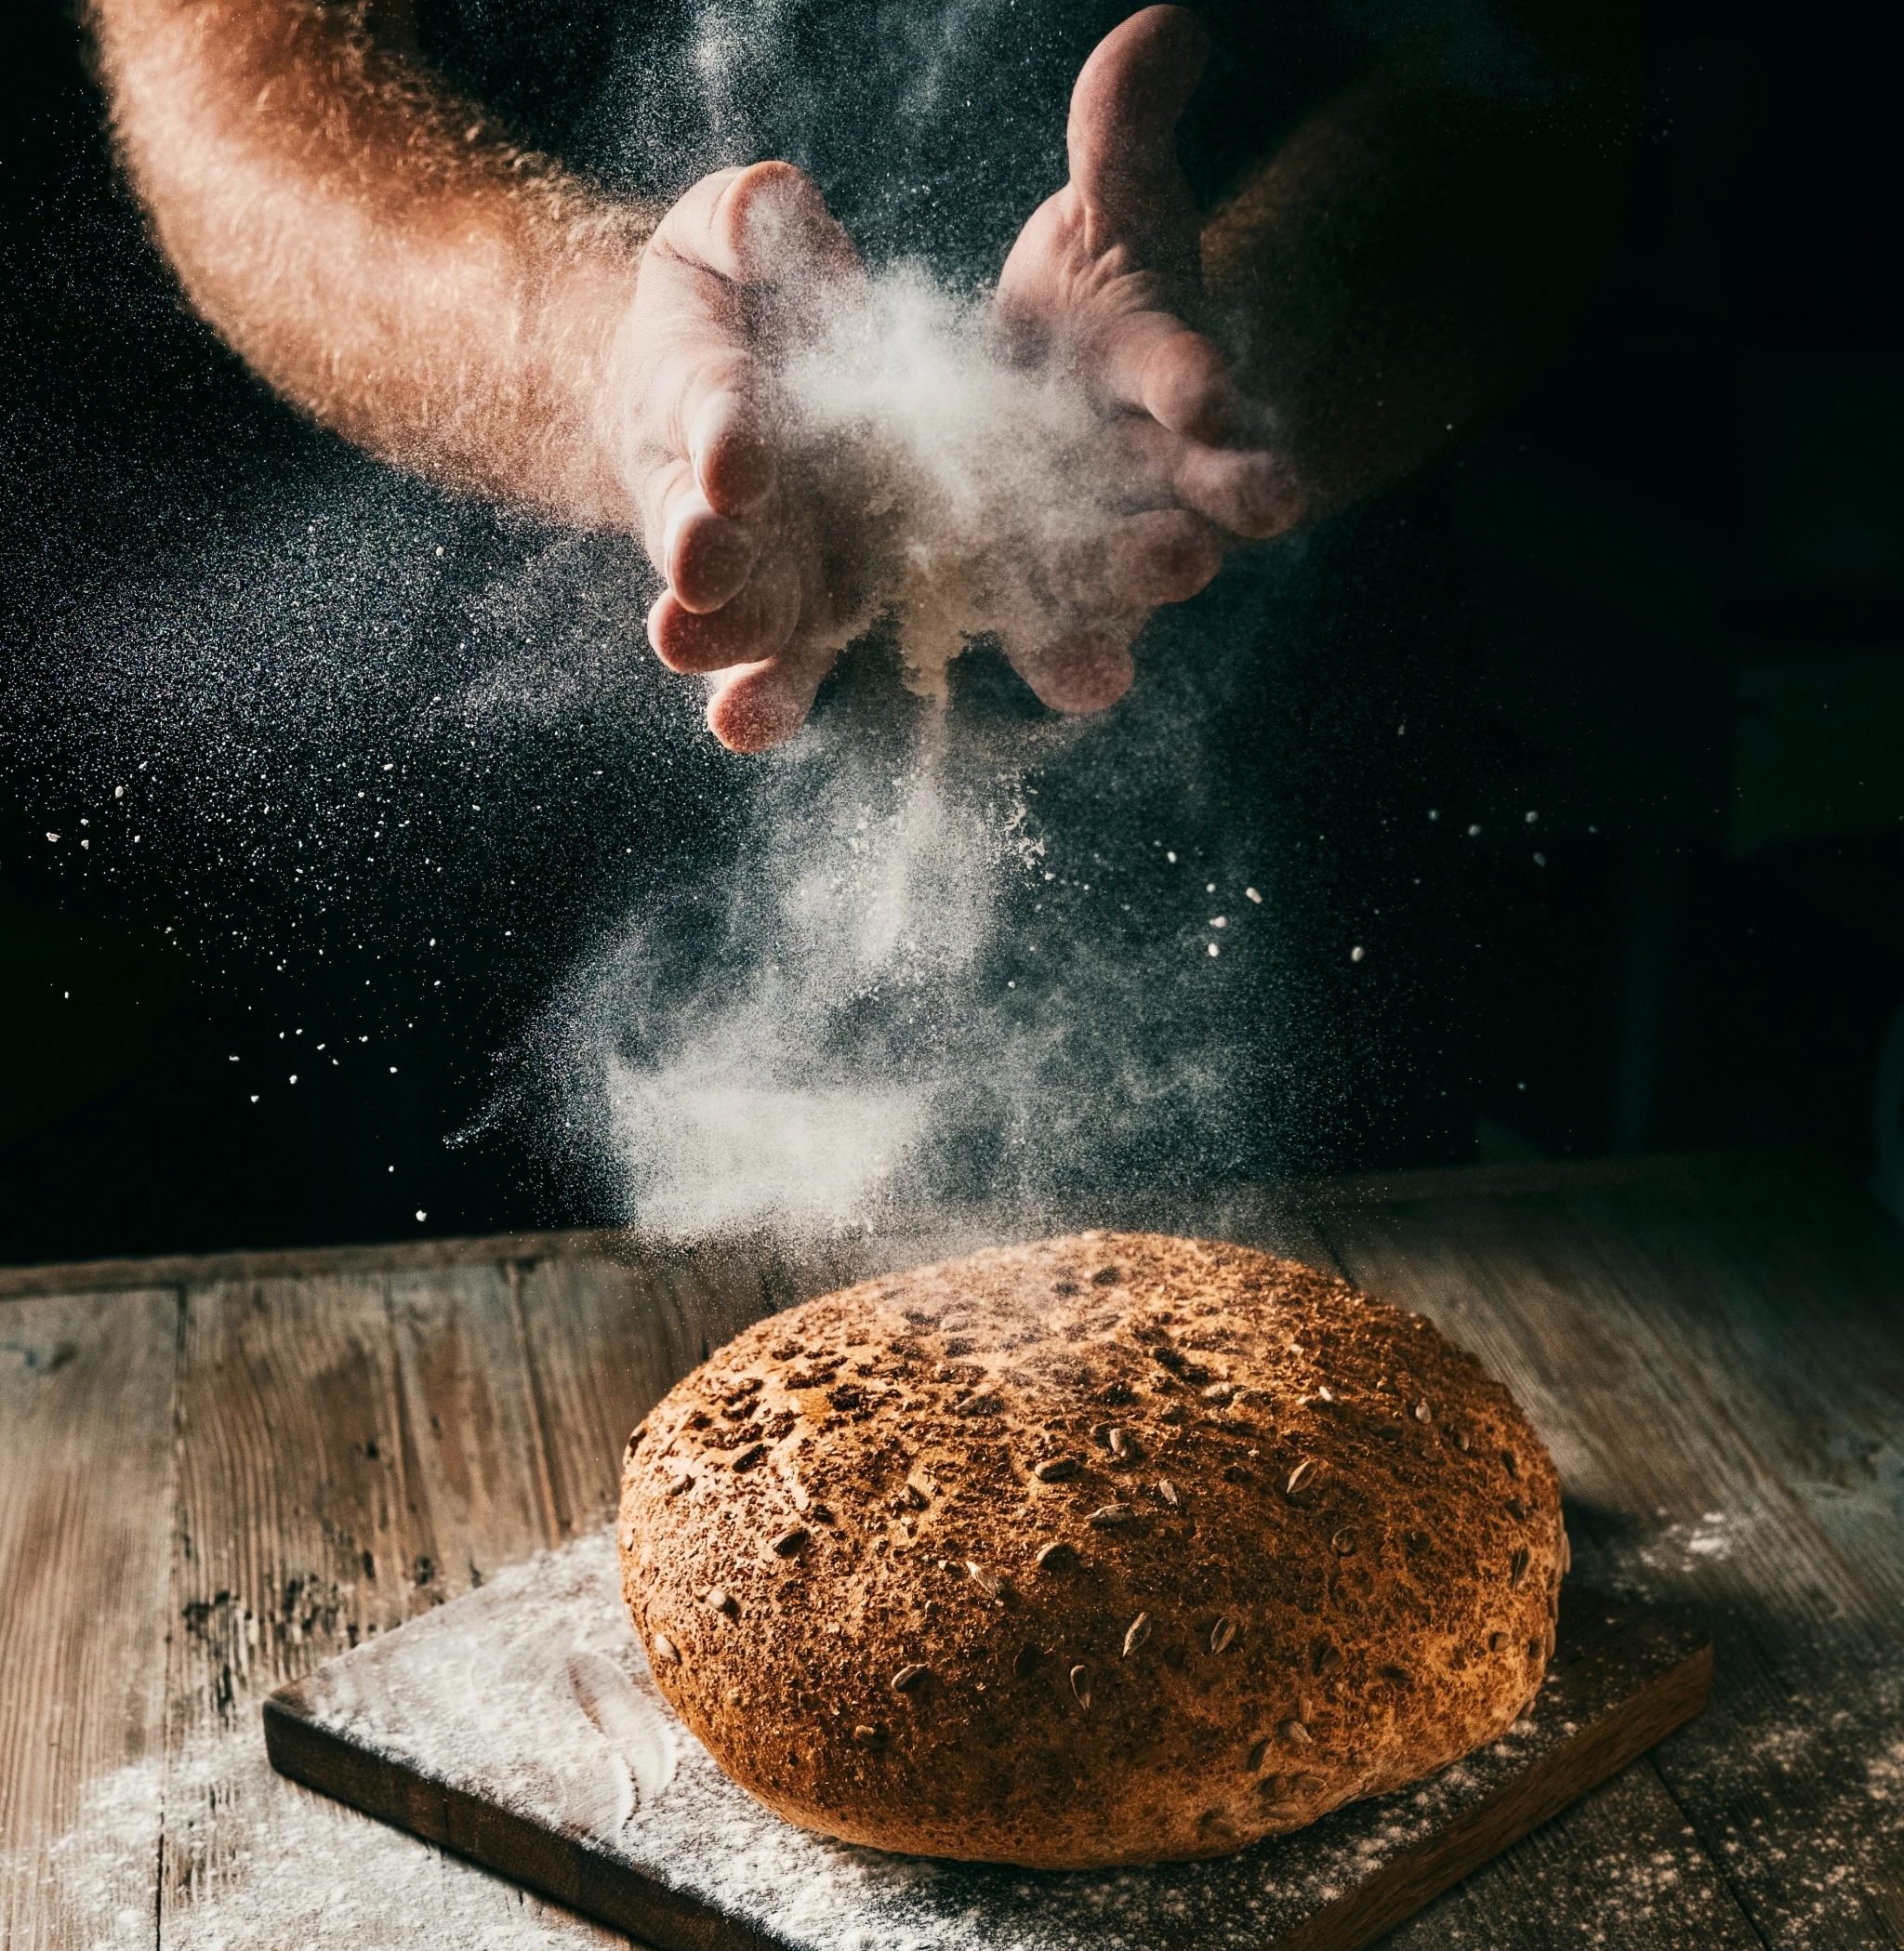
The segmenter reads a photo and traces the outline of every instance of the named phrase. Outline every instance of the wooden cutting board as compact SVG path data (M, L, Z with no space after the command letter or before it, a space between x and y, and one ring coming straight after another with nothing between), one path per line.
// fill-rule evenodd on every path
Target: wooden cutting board
M605 1531L511 1570L482 1588L335 1659L268 1698L263 1714L270 1758L279 1770L669 1951L1085 1951L1093 1946L1221 1951L1342 1951L1364 1944L1651 1747L1703 1706L1711 1672L1710 1640L1684 1625L1584 1591L1564 1595L1556 1657L1533 1712L1498 1743L1420 1786L1343 1809L1306 1830L1216 1861L1128 1871L1041 1873L896 1857L831 1842L784 1824L727 1780L661 1699L620 1606L613 1538Z

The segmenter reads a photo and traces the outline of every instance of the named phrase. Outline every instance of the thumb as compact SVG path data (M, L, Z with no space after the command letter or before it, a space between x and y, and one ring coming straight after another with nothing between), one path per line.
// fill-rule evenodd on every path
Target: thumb
M1075 84L1066 129L1070 175L1091 221L1117 237L1183 252L1195 241L1195 204L1175 152L1175 126L1197 88L1209 56L1209 39L1197 16L1180 6L1157 5L1133 15L1099 42Z

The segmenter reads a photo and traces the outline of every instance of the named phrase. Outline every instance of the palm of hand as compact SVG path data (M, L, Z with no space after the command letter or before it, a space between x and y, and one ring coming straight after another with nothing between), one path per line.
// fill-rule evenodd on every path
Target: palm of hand
M1153 608L1195 595L1214 574L1230 545L1280 534L1297 520L1302 501L1291 471L1267 441L1267 416L1243 398L1218 347L1183 321L1197 298L1198 216L1194 195L1174 153L1174 126L1200 75L1207 50L1201 28L1183 8L1157 6L1130 19L1101 44L1078 78L1067 132L1071 179L1035 212L1007 258L996 299L1002 321L1025 353L1069 362L1104 415L1086 473L1104 503L1091 543L1056 569L1047 641L1020 650L1015 661L1046 701L1089 710L1115 701L1132 679L1129 646Z

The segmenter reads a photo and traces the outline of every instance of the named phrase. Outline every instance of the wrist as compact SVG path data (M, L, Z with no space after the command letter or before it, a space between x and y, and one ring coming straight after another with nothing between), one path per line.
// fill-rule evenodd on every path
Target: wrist
M628 476L636 397L634 297L641 258L652 225L639 210L604 211L595 235L579 238L538 295L525 334L524 362L549 390L548 425L561 430L561 453L551 455L550 500L561 518L581 526L635 533L640 523Z

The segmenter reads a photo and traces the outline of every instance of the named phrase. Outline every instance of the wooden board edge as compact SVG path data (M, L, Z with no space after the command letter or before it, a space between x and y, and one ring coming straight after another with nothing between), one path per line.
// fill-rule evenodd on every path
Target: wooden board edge
M1703 1637L1635 1693L1621 1700L1575 1736L1504 1783L1495 1794L1417 1848L1395 1855L1372 1878L1276 1943L1273 1951L1356 1951L1421 1911L1426 1905L1637 1760L1704 1708L1712 1673L1712 1641Z
M500 1876L662 1951L791 1951L785 1940L760 1934L732 1916L646 1878L625 1863L609 1863L578 1839L557 1839L538 1826L450 1786L429 1781L354 1747L307 1715L299 1698L301 1683L294 1681L269 1695L262 1706L266 1751L271 1766L283 1775L461 1857L487 1873Z
M0 1302L78 1290L102 1292L140 1286L197 1285L210 1283L430 1270L514 1259L557 1257L628 1258L630 1235L619 1230L549 1231L392 1242L342 1243L327 1246L231 1249L85 1261L0 1265Z

